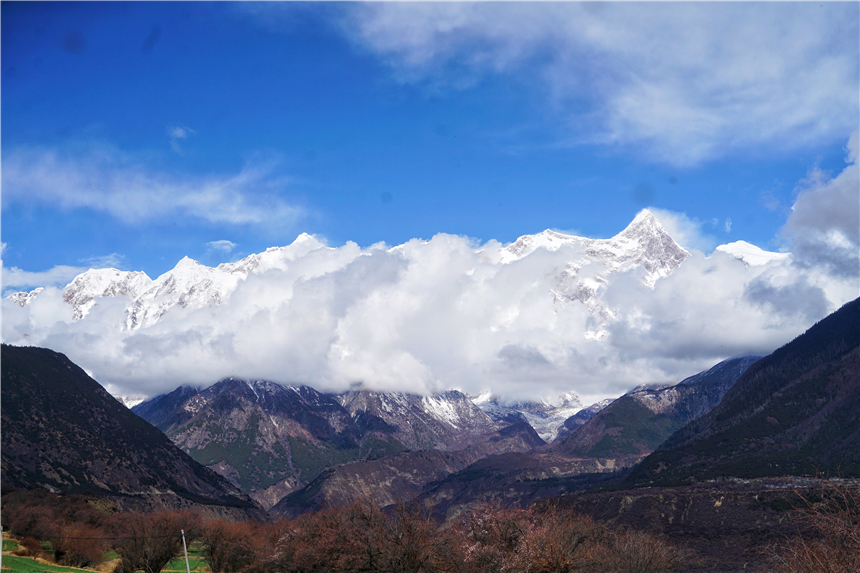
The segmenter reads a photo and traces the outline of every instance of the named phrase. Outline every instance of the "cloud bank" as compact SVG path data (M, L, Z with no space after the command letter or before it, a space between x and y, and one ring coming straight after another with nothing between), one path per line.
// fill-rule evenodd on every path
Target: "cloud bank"
M703 225L679 213L657 212L664 225L692 254L671 274L648 289L638 267L612 275L595 293L601 312L594 313L578 300L562 300L552 295L561 274L582 257L581 247L566 245L553 252L540 248L519 259L502 264L504 246L494 240L481 245L466 237L440 234L427 241L415 239L393 248L380 244L362 248L352 242L334 249L305 234L288 247L266 251L258 266L214 307L173 306L156 324L135 330L124 329L129 299L103 296L84 319L77 321L57 286L74 269L58 268L38 277L13 268L4 275L20 282L43 278L47 287L26 306L3 299L3 342L46 346L65 353L115 393L155 395L184 383L207 385L229 375L311 385L322 390L341 391L358 382L375 389L425 393L455 388L474 394L488 388L508 399L536 399L575 390L588 402L620 394L641 383L676 382L729 357L747 353L769 353L859 294L860 284L858 221L860 202L856 131L847 148L847 167L832 179L813 171L799 189L796 202L781 235L791 256L758 256L751 265L719 249L708 254L698 248L712 241L702 233ZM585 263L578 276L596 276L595 263ZM212 247L230 247L227 241L215 241Z
M371 3L351 6L343 26L358 45L384 59L402 82L430 84L435 90L471 88L488 75L529 74L542 86L554 107L568 114L572 132L598 135L573 137L575 141L642 146L660 160L677 166L691 165L761 144L779 147L807 145L840 137L857 123L858 49L858 8L856 4L760 3Z

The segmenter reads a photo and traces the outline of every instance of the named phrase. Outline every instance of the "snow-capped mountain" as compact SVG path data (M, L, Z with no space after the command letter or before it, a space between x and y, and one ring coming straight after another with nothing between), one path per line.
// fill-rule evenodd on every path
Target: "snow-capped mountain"
M498 396L493 395L490 391L485 391L472 398L473 402L494 421L512 421L516 419L522 419L529 423L543 440L547 442L553 441L564 427L565 421L584 408L579 396L574 392L568 392L551 399L506 404L501 402Z
M75 320L79 320L87 315L91 308L97 304L96 297L107 297L124 296L130 300L134 300L148 289L153 283L152 279L143 272L130 272L109 268L107 269L92 269L77 276L64 290L64 300L73 307Z
M115 395L114 397L125 406L129 409L131 409L147 400L147 396L135 395Z
M578 256L575 260L569 261L559 283L558 295L577 298L580 290L587 294L606 282L606 275L640 267L645 271L642 282L648 286L653 286L659 278L667 276L688 257L689 253L675 242L652 213L646 209L641 211L621 233L609 239L592 239L563 234L550 230L534 235L523 236L503 250L502 262L511 262L525 257L541 248L554 252L564 246L571 247Z
M364 431L381 428L411 450L430 449L456 449L470 439L496 430L500 427L464 394L454 390L422 397L417 395L397 392L377 392L364 389L357 389L338 395L337 399Z
M9 295L9 298L15 303L21 306L24 306L30 303L38 294L44 290L44 288L40 287L28 292L16 292Z
M551 252L566 248L570 253L563 268L555 273L551 294L558 303L565 304L580 301L597 320L596 326L587 333L587 337L594 339L603 339L608 335L602 326L615 316L614 312L601 301L597 295L599 290L607 285L612 275L637 268L643 273L640 281L651 289L660 278L669 276L690 254L675 242L652 213L646 209L641 211L621 233L609 239L591 239L568 235L549 230L535 235L528 235L521 237L503 251L501 261L508 263L524 258L541 248Z
M303 234L287 247L272 247L261 253L250 255L237 262L225 263L213 269L185 256L176 267L153 280L142 272L121 271L116 269L91 269L76 277L64 290L64 300L72 307L75 320L84 319L100 298L123 296L129 301L123 328L129 330L145 328L154 324L176 306L193 309L220 306L244 279L254 273L264 273L273 269L286 270L296 260L315 250L328 248L312 236ZM560 305L580 301L601 323L612 317L612 311L603 305L595 295L610 279L612 274L636 268L642 269L642 284L650 287L677 268L689 254L672 239L652 213L643 209L626 229L611 239L589 239L549 231L520 237L516 242L502 249L498 260L503 264L511 264L541 249L553 252L565 247L562 263L550 271L550 294ZM15 293L11 296L18 304L25 305L39 295L38 289L29 293ZM605 335L599 328L590 334L598 338ZM400 247L393 247L389 252L399 252Z
M767 264L773 261L783 261L791 258L791 253L781 253L765 251L756 246L744 241L738 241L718 246L716 250L730 255L740 260L749 266L758 266Z

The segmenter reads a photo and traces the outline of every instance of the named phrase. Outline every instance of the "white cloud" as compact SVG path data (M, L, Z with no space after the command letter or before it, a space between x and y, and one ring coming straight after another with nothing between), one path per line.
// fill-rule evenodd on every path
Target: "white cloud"
M842 172L830 180L817 169L813 169L797 190L798 194L787 221L780 232L800 264L807 266L826 266L834 273L844 277L856 277L860 268L860 167L857 162L858 130L854 129L846 150L848 164Z
M703 232L703 223L684 214L654 207L647 208L655 215L669 234L680 245L688 250L697 250L708 254L716 247L718 243L716 238Z
M221 253L228 254L234 250L237 245L231 241L227 240L218 240L212 241L206 243L207 249L211 251L216 251Z
M45 271L37 272L24 271L16 267L8 268L4 266L2 270L2 283L4 291L14 288L18 289L33 288L48 286L64 287L70 282L79 274L86 271L87 267L77 267L73 266L59 265Z
M88 208L106 213L126 223L136 224L172 216L192 216L210 223L240 225L253 224L265 228L290 226L303 216L303 209L285 202L278 194L288 187L289 181L277 175L274 161L248 165L235 175L188 178L150 170L127 155L110 146L94 146L84 151L64 153L54 149L18 147L4 152L2 178L3 202L39 202L58 206L65 209Z
M4 299L3 339L7 342L44 345L66 353L101 382L126 393L149 394L170 390L179 383L208 384L228 375L310 384L322 390L342 390L358 380L376 389L426 392L455 387L474 394L487 387L509 398L536 398L576 390L589 401L619 394L640 383L677 381L738 353L771 351L856 295L856 279L829 275L820 267L797 267L788 259L752 267L720 251L708 256L696 251L670 277L658 281L653 291L642 285L635 270L618 275L597 294L614 315L605 326L610 335L602 341L588 338L596 319L580 302L555 303L550 288L575 251L563 248L553 253L541 250L507 265L499 264L499 243L477 245L462 236L438 235L427 241L413 240L391 250L378 246L363 249L352 243L336 248L293 249L281 265L250 276L214 308L173 307L158 324L134 331L120 330L129 300L103 297L84 320L74 322L58 288L46 291L24 308Z
M117 253L112 253L107 255L92 257L78 260L79 263L82 263L89 268L97 269L104 268L108 268L125 269L127 265L127 260L124 255Z
M761 145L787 147L833 141L856 124L858 85L858 21L856 4L760 3L372 3L350 6L346 29L359 44L384 58L403 82L427 82L436 87L460 89L475 85L485 74L535 74L559 111L570 114L573 133L597 133L589 142L635 144L671 165L691 165L740 149Z
M179 383L210 384L227 375L309 384L322 390L344 390L357 380L377 389L427 392L455 387L474 394L487 387L511 399L535 399L575 390L588 402L619 394L643 382L676 382L733 355L770 352L858 295L858 210L860 206L855 133L847 151L849 165L832 180L817 175L804 184L782 234L795 254L751 266L724 252L706 248L711 239L701 233L702 224L680 213L653 211L662 224L692 255L652 289L643 286L637 269L615 275L595 293L607 310L602 320L577 300L559 302L551 294L560 273L583 255L571 246L552 252L540 249L510 264L500 264L500 243L477 244L469 238L440 234L427 241L415 239L391 249L382 244L362 249L352 242L334 249L304 237L284 250L279 263L267 263L225 296L220 306L201 308L174 306L157 324L137 330L121 330L129 301L123 298L101 298L85 319L75 322L59 288L49 287L25 307L3 299L3 342L46 346L65 353L105 384L122 393L149 394L171 390ZM42 274L4 268L4 284L61 285L81 269L59 266ZM600 319L606 338L591 337Z

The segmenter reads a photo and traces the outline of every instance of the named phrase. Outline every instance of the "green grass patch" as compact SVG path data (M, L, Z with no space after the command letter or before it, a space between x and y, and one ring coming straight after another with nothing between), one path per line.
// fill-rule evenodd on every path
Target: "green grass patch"
M184 556L183 556L169 562L162 570L163 573L172 572L186 572L186 566ZM190 571L195 572L201 572L208 566L205 560L201 557L193 557L189 554L189 563Z
M49 564L38 562L29 557L21 557L8 555L4 555L2 559L3 563L2 570L17 573L30 573L61 572L65 573L74 572L83 572L88 570Z
M15 551L19 546L17 540L7 539L3 539L2 552L8 552Z

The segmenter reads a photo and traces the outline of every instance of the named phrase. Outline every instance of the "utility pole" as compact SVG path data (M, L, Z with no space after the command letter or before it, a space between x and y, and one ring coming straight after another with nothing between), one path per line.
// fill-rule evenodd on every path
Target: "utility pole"
M190 573L190 568L187 550L186 542L184 534L184 530L181 530L183 546L186 568L187 573Z

